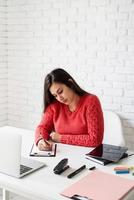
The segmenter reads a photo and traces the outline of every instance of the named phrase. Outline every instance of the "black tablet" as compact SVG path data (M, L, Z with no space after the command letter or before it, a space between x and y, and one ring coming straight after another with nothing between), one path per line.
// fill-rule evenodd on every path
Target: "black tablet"
M96 158L100 158L115 162L118 162L121 158L123 155L128 149L127 147L118 146L107 144L102 144L100 145L95 148L90 152L87 154L85 155Z

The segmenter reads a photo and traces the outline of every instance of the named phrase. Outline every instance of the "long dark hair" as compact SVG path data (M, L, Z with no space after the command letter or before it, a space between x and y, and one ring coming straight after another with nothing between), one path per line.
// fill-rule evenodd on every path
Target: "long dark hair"
M55 97L50 93L49 89L54 82L60 83L64 84L70 88L77 94L80 96L83 96L84 94L88 94L87 92L80 88L80 87L72 77L72 76L63 69L59 68L55 69L48 74L47 75L44 82L44 98L43 96L44 104L44 111L45 111L48 105L52 103L55 99Z

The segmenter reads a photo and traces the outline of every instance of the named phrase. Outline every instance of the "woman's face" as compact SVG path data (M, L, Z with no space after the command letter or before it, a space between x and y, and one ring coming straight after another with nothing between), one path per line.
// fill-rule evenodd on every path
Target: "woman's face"
M71 104L73 100L75 95L74 91L64 84L55 82L53 83L52 84L49 90L50 90L50 92L56 99L57 100L62 103L67 104L65 105L69 105Z

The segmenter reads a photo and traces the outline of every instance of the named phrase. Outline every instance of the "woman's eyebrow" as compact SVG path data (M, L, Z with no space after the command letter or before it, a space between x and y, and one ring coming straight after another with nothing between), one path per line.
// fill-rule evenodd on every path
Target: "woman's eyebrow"
M61 88L59 88L55 91L57 92L51 95L56 96L56 93L57 95L59 91L60 93Z

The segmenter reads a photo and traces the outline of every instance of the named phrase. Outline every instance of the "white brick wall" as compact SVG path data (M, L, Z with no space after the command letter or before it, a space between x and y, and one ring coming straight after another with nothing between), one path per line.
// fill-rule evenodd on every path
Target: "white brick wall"
M1 0L0 3L0 126L6 125L7 123L7 68L6 51L6 2L5 0Z
M26 128L34 129L39 122L42 109L42 103L43 81L46 74L55 67L62 67L71 73L80 85L90 92L97 94L100 98L102 105L104 109L112 110L118 113L122 119L125 137L128 146L134 150L134 55L134 0L37 0L7 0L7 31L6 51L8 68L8 124L11 125ZM0 63L2 64L3 78L6 74L5 54L0 53ZM6 96L4 92L4 98L1 98L0 105L5 104ZM0 35L0 43L1 45L4 37ZM5 87L4 80L0 89ZM3 47L2 52L5 51Z

